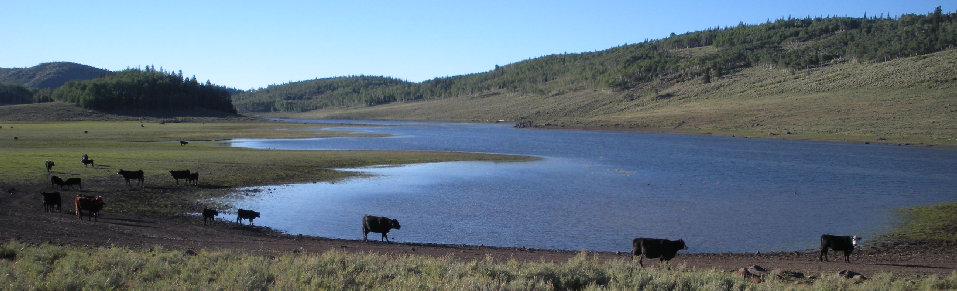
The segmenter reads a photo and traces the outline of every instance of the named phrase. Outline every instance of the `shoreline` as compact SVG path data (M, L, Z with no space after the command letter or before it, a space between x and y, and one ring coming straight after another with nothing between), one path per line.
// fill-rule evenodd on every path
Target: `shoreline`
M615 127L601 126L532 125L522 126L518 122L510 121L447 120L385 119L367 119L371 121L394 121L427 122L470 123L483 124L496 124L505 123L521 129L560 130L572 130L618 132L650 133L657 134L674 134L695 135L755 139L784 140L865 144L928 147L939 147L957 149L957 138L940 142L929 142L909 139L891 140L884 138L874 138L826 136L812 137L806 134L790 133L778 133L770 132L762 134L754 132L738 132L715 130L683 130L679 128L670 129L666 128ZM366 119L303 118L294 116L261 114L250 114L244 116L270 121L266 118L272 118L287 119L280 122L295 122L291 120L323 120L362 121ZM350 125L362 125L354 123L342 123Z

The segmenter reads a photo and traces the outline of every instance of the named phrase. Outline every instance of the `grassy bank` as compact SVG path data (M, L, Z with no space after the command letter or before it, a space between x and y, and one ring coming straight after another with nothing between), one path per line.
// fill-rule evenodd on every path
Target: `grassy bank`
M34 245L9 240L0 247L0 286L10 290L143 289L262 290L335 289L444 290L483 289L558 290L573 289L726 290L943 290L957 288L957 272L945 277L928 277L917 280L900 279L888 274L878 274L862 282L829 275L809 280L796 281L768 275L761 284L732 273L711 269L706 270L675 266L668 268L641 268L629 260L600 261L583 253L563 263L523 263L514 261L498 262L488 259L463 262L445 258L431 258L419 256L392 256L372 254L356 254L334 251L319 253L289 253L267 257L227 251L217 252L172 250L157 247L149 249L65 247L46 244Z
M934 242L938 243L951 244L957 243L957 202L950 202L929 206L899 209L897 212L901 219L900 224L887 236L893 240L905 241Z

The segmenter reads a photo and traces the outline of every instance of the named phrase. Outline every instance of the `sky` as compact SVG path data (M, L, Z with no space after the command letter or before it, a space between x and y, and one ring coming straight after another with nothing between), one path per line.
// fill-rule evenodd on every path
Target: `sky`
M957 10L957 1L896 0L724 1L623 1L541 1L537 0L433 1L266 1L170 0L158 1L100 0L86 1L2 0L0 4L0 68L24 68L47 62L68 61L114 71L152 66L217 84L244 90L291 82L341 76L360 75L386 76L416 82L442 77L485 72L502 65L553 54L591 52L710 28L762 23L783 18L842 16L853 17L931 13L938 5L947 13Z

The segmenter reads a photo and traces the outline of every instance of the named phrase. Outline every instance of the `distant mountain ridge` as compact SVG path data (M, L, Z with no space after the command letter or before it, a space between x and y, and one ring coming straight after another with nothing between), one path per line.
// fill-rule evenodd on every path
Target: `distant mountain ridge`
M69 62L50 62L41 64L28 68L0 68L0 83L8 83L15 84L34 89L55 89L70 81L78 81L94 79L112 73L111 71L86 65Z

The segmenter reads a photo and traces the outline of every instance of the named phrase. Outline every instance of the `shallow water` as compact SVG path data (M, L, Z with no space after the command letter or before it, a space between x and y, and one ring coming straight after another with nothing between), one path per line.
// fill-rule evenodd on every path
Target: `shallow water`
M345 149L428 150L515 154L541 156L542 161L514 163L458 162L352 169L377 175L372 178L358 178L336 183L316 183L261 187L265 191L234 202L237 207L259 210L263 216L255 222L291 233L350 239L362 238L360 219L365 213L399 219L403 227L388 234L394 241L527 247L579 250L628 251L633 237L684 238L691 252L742 252L814 249L822 233L857 234L869 238L892 225L892 209L957 200L957 150L938 148L660 134L558 130L513 129L511 125L369 121L377 126L358 129L365 132L393 134L384 138L328 138L272 140L235 140L232 146L259 148L329 150Z

